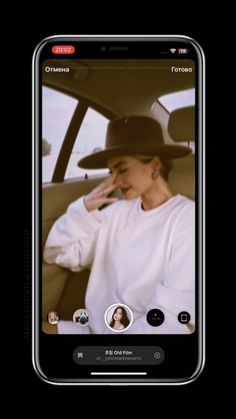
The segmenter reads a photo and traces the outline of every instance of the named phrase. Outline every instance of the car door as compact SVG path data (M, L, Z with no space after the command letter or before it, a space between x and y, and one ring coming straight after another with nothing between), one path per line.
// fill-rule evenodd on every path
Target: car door
M66 210L69 204L90 191L106 177L109 170L83 170L77 166L78 161L86 154L96 151L104 146L106 128L110 118L115 115L103 109L95 109L94 104L87 100L70 96L56 89L52 89L45 86L43 90L43 98L42 173L43 186L42 191L42 244L44 248L48 234L53 224ZM71 319L74 311L79 307L83 307L89 271L85 271L74 274L70 270L47 264L43 261L42 273L43 277L43 321L46 321L48 312L57 311L62 319Z

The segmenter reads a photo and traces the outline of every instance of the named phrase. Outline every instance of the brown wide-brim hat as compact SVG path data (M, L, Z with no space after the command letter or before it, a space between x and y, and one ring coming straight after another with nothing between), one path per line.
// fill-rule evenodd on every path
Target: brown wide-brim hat
M89 169L106 168L108 160L115 157L127 155L141 155L158 156L166 160L170 160L183 157L191 153L191 149L185 146L165 144L161 127L157 121L147 116L131 116L112 120L108 125L105 144L105 149L89 155L83 158L78 162L78 166Z

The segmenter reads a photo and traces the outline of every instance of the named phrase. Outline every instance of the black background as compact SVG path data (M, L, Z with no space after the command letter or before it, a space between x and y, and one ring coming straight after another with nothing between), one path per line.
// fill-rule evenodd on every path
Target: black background
M109 416L113 416L117 413L123 411L122 416L126 416L124 405L130 405L134 410L144 408L149 415L163 413L167 416L171 411L184 414L187 408L188 417L198 413L203 414L204 402L214 403L216 395L219 391L219 381L222 370L222 357L218 353L219 340L222 349L222 336L217 333L224 323L221 315L216 319L214 314L219 307L216 296L217 286L217 279L221 272L220 259L220 252L216 243L212 243L211 230L215 231L215 224L211 214L218 214L222 206L219 201L215 208L215 200L218 190L218 186L213 175L212 168L219 158L218 148L211 146L214 126L219 137L221 128L214 123L220 117L219 110L215 105L215 100L218 93L215 72L215 61L217 55L222 48L223 43L214 24L210 29L208 20L203 17L205 11L199 10L196 14L194 5L187 12L181 5L175 15L172 9L146 13L138 7L129 13L121 5L109 15L100 5L97 11L83 12L79 10L77 14L78 22L64 24L52 15L45 20L46 10L39 16L35 13L27 23L28 35L20 41L24 46L24 51L18 51L18 60L22 63L19 93L22 103L21 109L23 113L21 121L21 125L24 142L24 182L25 186L24 211L24 334L24 368L22 372L17 374L16 383L24 382L24 394L32 393L35 406L39 405L44 412L48 412L44 404L49 404L52 412L61 407L76 408L76 416L87 415L94 402L99 408L98 413L103 414L107 410L105 406L110 402ZM181 34L195 38L203 48L206 58L206 144L207 166L207 290L206 365L204 371L198 380L186 386L130 387L61 387L52 386L42 382L36 375L31 364L31 331L30 320L31 298L29 251L31 225L30 220L31 204L30 200L31 180L31 61L34 48L41 39L56 34ZM96 23L91 23L91 12L96 18ZM217 235L221 234L220 222L217 226ZM170 15L177 18L173 24ZM216 267L217 275L212 274ZM214 135L214 143L218 142Z

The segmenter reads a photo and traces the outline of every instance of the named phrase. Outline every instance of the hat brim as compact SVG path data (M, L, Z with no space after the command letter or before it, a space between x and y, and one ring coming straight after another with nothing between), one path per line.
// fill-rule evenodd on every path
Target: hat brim
M159 156L165 159L170 160L183 157L188 155L192 153L192 149L184 146L170 145L136 144L134 148L134 144L128 145L114 147L91 154L83 158L78 162L78 166L82 168L91 169L100 169L108 167L108 160L112 158L117 157L124 155L134 155L141 154L148 155Z

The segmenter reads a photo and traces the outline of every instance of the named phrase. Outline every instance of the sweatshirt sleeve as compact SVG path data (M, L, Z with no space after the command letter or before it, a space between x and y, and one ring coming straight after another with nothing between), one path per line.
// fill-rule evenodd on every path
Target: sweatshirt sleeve
M159 306L166 310L169 314L170 319L173 315L173 320L180 332L184 328L188 327L178 322L177 318L179 313L186 310L191 316L190 324L195 324L195 208L194 203L189 202L178 215L176 220L173 234L171 250L165 277L162 283L158 284L156 294L156 299Z
M44 258L46 262L50 264L54 263L61 266L71 269L73 271L79 271L85 268L90 267L93 261L95 248L99 229L103 219L99 210L88 212L84 204L83 196L69 206L66 213L57 220L53 226L48 236L44 251Z

